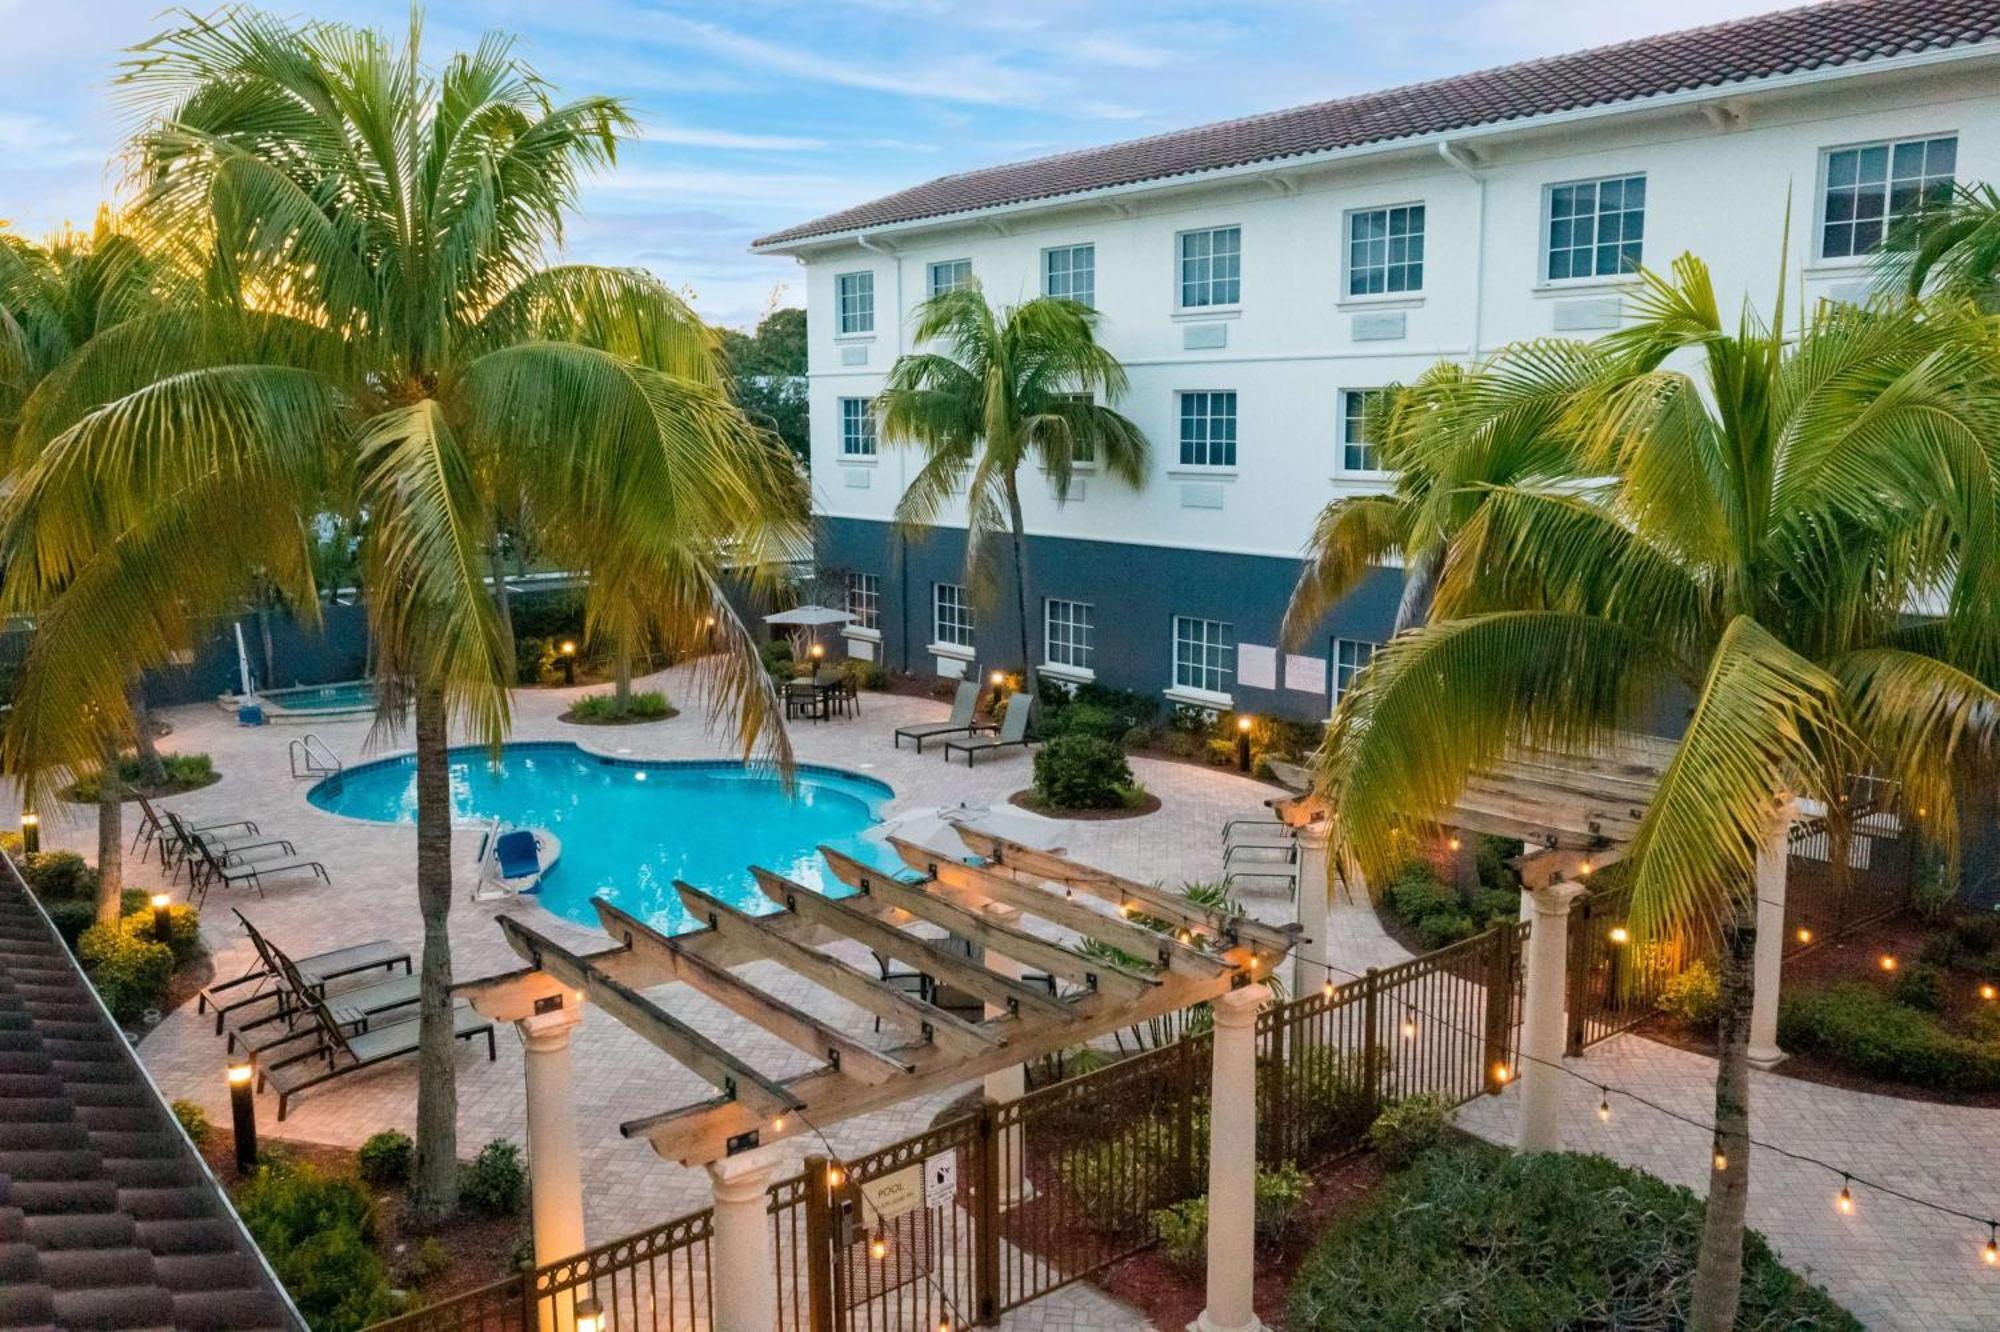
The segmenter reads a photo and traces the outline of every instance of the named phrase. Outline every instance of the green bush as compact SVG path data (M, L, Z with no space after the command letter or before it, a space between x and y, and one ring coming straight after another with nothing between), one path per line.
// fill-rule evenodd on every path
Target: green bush
M1089 703L1073 703L1048 715L1041 729L1052 739L1059 736L1086 736L1116 743L1121 742L1128 728L1119 716L1103 706Z
M843 677L861 690L881 690L886 688L890 681L889 671L878 662L850 656L840 663L840 671Z
M1483 888L1518 894L1521 883L1518 875L1508 861L1523 854L1524 846L1522 840L1479 834L1475 846L1475 862L1478 879Z
M210 755L203 753L161 754L161 762L167 790L188 790L212 784L217 775ZM146 785L144 768L140 759L135 754L119 760L119 778L127 794ZM100 782L97 773L82 776L63 793L67 799L80 802L95 802L100 796Z
M1385 1109L1368 1129L1369 1142L1385 1166L1392 1170L1400 1170L1411 1164L1425 1151L1441 1142L1450 1122L1451 1107L1441 1095L1425 1093L1409 1097Z
M1965 952L1981 959L2000 948L2000 913L1987 912L1962 917L1955 921L1950 928L1950 936Z
M1272 1170L1259 1169L1256 1176L1254 1200L1254 1226L1258 1241L1269 1244L1278 1242L1289 1229L1305 1199L1311 1183L1310 1177L1296 1165L1285 1163Z
M162 763L169 785L185 787L195 787L211 784L217 777L211 756L205 753L179 753L163 755Z
M1721 997L1719 976L1714 966L1704 958L1693 962L1664 983L1656 1005L1660 1011L1692 1027L1712 1028L1720 1016Z
M433 1235L424 1237L403 1260L397 1275L399 1284L420 1287L444 1273L450 1266L449 1254L437 1237Z
M1457 911L1461 905L1457 893L1447 885L1423 862L1413 860L1394 872L1385 893L1385 899L1395 915L1412 926L1426 916L1435 913Z
M460 1197L462 1202L476 1212L491 1216L511 1215L519 1212L527 1200L528 1183L519 1147L503 1139L496 1139L486 1144L472 1161L461 1168Z
M1115 1229L1146 1215L1175 1193L1177 1185L1178 1146L1176 1125L1166 1118L1150 1117L1108 1136L1066 1146L1057 1162L1057 1176L1082 1213L1095 1219L1097 1224ZM1191 1117L1187 1160L1198 1168L1207 1155L1208 1117L1205 1106L1197 1106Z
M1200 1271L1206 1256L1207 1198L1203 1195L1154 1211L1151 1218L1159 1238L1163 1255L1176 1267L1190 1273Z
M1897 1002L1926 1013L1936 1014L1943 1012L1946 1005L1946 982L1943 972L1938 967L1921 963L1902 972L1893 983L1891 994Z
M630 694L624 708L620 709L615 692L586 695L575 700L570 709L570 720L582 722L606 722L625 718L658 719L671 715L674 711L666 695L659 691L638 691Z
M1292 1223L1310 1187L1310 1176L1289 1162L1273 1170L1258 1169L1255 1182L1254 1213L1255 1233L1258 1243L1271 1244L1281 1239ZM1186 1271L1198 1270L1206 1256L1208 1201L1205 1194L1153 1211L1152 1220L1164 1254L1170 1262Z
M21 868L29 887L44 905L55 902L76 901L94 902L98 885L98 874L78 853L66 851L44 851L25 856Z
M414 1158L414 1143L408 1135L394 1128L374 1133L362 1143L357 1153L357 1168L361 1178L368 1183L378 1187L398 1187L408 1182Z
M139 1020L147 1010L162 1008L176 963L171 947L125 929L119 925L95 924L84 930L79 939L77 953L88 976L114 1018L124 1024Z
M1860 983L1847 983L1822 990L1786 993L1781 1001L1779 1031L1781 1044L1794 1051L1816 1053L1858 1074L1925 1088L1955 1091L2000 1090L2000 1042L1975 1039L1949 1031L1934 1015L1909 1006L1876 989Z
M59 935L74 954L78 950L80 937L96 922L96 904L89 900L65 900L45 904L44 909Z
M1148 735L1159 711L1155 697L1141 692L1111 688L1093 682L1074 686L1045 676L1039 680L1038 706L1043 734L1085 733L1118 740L1137 730ZM1081 722L1071 722L1066 715L1077 709L1088 709Z
M177 1099L170 1103L170 1110L184 1131L197 1148L203 1147L211 1136L213 1129L204 1109L199 1105L186 1099Z
M1417 923L1416 932L1425 950L1435 950L1471 937L1480 931L1472 918L1461 912L1438 912L1424 917Z
M1134 779L1124 755L1115 742L1084 734L1066 734L1052 739L1038 749L1033 760L1033 790L1038 799L1055 808L1072 810L1113 809L1123 806Z
M767 641L759 646L759 655L766 673L776 680L790 679L795 672L796 663L789 638L779 637Z
M1694 1193L1598 1157L1551 1153L1516 1155L1480 1144L1428 1153L1415 1167L1394 1177L1357 1212L1337 1223L1300 1269L1292 1290L1290 1327L1296 1332L1421 1332L1479 1328L1480 1332L1586 1332L1600 1328L1685 1328L1703 1204ZM1860 1332L1862 1326L1816 1287L1781 1266L1762 1237L1753 1231L1746 1232L1739 1328Z
M1468 906L1469 913L1476 927L1481 930L1518 921L1521 908L1521 893L1517 888L1482 888L1474 894Z
M236 1195L237 1210L314 1332L351 1332L396 1312L383 1264L370 1246L374 1232L373 1205L363 1185L353 1176L332 1175L309 1165L265 1165Z

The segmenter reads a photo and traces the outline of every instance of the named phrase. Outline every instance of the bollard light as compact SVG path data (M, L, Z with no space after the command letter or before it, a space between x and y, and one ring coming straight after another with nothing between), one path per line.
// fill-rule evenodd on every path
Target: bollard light
M576 1301L574 1307L575 1326L576 1332L601 1332L603 1325L602 1307L593 1295L585 1295Z
M1814 936L1810 928L1802 925L1796 929L1795 936L1798 942L1802 945L1810 944Z
M38 853L40 848L39 815L30 811L23 813L20 820L23 852L30 855Z
M573 686L575 682L575 655L578 647L573 640L564 640L559 647L566 686Z
M235 1143L236 1168L240 1176L254 1173L258 1157L254 1093L254 1068L248 1061L228 1065L226 1075L230 1095Z
M159 892L151 895L150 900L152 911L152 926L155 939L162 943L169 943L171 934L170 912L171 898L167 892Z
M817 642L813 642L810 647L809 652L810 657L816 662L820 661L825 655L825 649L823 645Z
M1896 957L1889 953L1883 953L1878 960L1878 966L1884 973L1892 973L1896 971L1899 965Z
M1237 765L1240 772L1247 774L1251 771L1251 733L1253 718L1246 716L1240 716L1237 723L1236 752Z
M1992 1002L2000 998L2000 988L1989 982L1979 985L1978 993L1981 1000L1988 1002Z
M995 670L990 673L989 682L994 688L998 688L1005 684L1006 680L1006 676L1004 672L999 670Z

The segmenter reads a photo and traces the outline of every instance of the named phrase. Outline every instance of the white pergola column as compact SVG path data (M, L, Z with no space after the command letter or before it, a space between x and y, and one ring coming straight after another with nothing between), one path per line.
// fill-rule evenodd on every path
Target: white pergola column
M711 1177L714 1210L710 1254L710 1268L714 1305L711 1323L720 1332L771 1332L777 1321L777 1273L768 1192L778 1157L769 1145L711 1163L707 1168Z
M1293 998L1303 997L1322 987L1332 974L1328 965L1331 957L1329 937L1329 862L1330 824L1323 820L1300 827L1295 835L1300 857L1297 888L1297 919L1302 929L1293 954Z
M573 1099L571 1047L572 1035L582 1019L582 1009L574 1005L516 1020L515 1027L523 1047L526 1097L525 1116L530 1187L533 1249L537 1266L556 1262L582 1251L585 1246L583 1195Z
M1787 1057L1778 1044L1778 1021L1782 962L1785 939L1785 908L1790 829L1797 813L1795 804L1788 799L1777 808L1757 858L1754 877L1757 898L1755 915L1757 931L1753 961L1754 980L1748 1060L1755 1068L1770 1069Z
M1003 1130L999 1137L1000 1158L998 1206L1005 1210L1030 1200L1035 1196L1033 1185L1025 1170L1024 1129L1017 1123ZM1016 1100L1025 1094L1025 1065L1015 1064L986 1075L982 1086L987 1100L1002 1103ZM993 924L1019 929L1022 913L1017 907L998 902L987 902L981 912ZM1023 978L1026 969L1013 959L988 950L984 959L988 970L1015 980ZM1004 1017L1007 1011L1004 1006L987 1004L984 1013L989 1018Z
M1562 1074L1558 1066L1563 1055L1568 945L1568 922L1573 901L1585 891L1579 883L1563 882L1523 893L1524 909L1531 922L1526 948L1520 1070L1522 1099L1519 1145L1524 1152L1559 1150L1561 1143Z
M1258 984L1235 989L1214 1002L1213 1062L1210 1116L1206 1305L1189 1332L1263 1332L1265 1326L1252 1309L1255 1262L1254 1210L1256 1161L1256 1015L1271 994L1267 986Z

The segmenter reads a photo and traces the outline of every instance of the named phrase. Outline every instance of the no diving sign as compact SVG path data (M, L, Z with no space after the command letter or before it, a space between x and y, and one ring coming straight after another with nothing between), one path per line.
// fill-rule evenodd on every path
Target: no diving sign
M926 1208L937 1208L951 1205L957 1193L958 1163L956 1150L930 1156L924 1164L924 1199Z

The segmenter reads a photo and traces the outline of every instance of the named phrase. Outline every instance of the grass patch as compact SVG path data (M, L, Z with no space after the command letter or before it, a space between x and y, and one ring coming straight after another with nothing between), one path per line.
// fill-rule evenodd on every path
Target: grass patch
M143 766L135 755L121 759L119 767L124 801L129 802L141 797L160 798L198 789L211 785L221 777L207 753L161 754L164 781L155 783L145 781ZM62 792L62 799L80 803L96 803L100 793L99 777L93 774L77 780Z
M1694 1193L1599 1157L1558 1154L1515 1155L1482 1144L1434 1148L1386 1184L1363 1208L1330 1229L1293 1284L1291 1327L1297 1332L1379 1332L1477 1328L1484 1332L1573 1332L1609 1328L1678 1328L1686 1325L1703 1204ZM1819 1289L1781 1265L1759 1233L1745 1236L1744 1277L1738 1328L1820 1329L1859 1332L1863 1326Z

